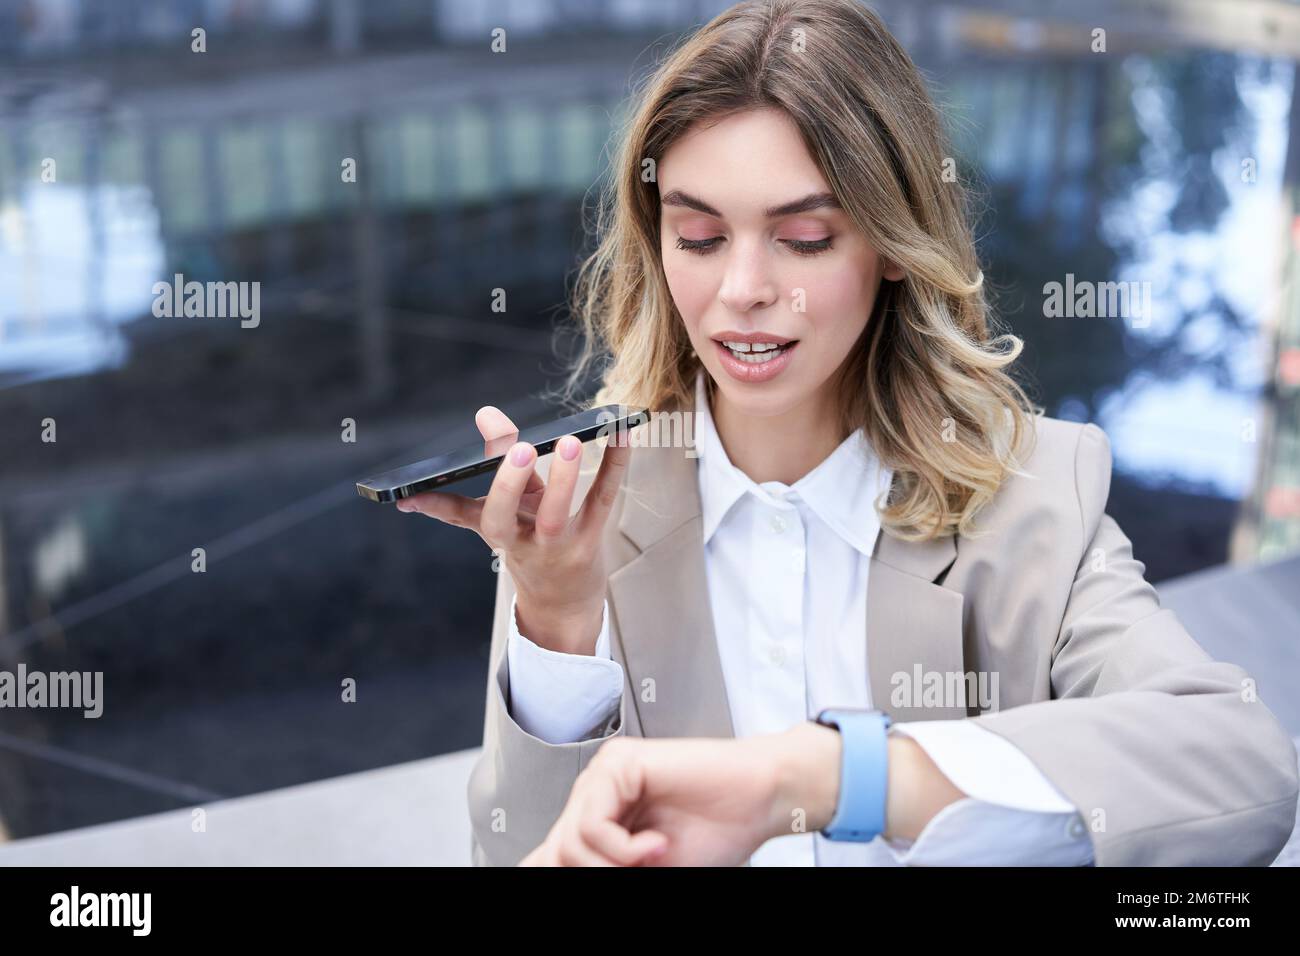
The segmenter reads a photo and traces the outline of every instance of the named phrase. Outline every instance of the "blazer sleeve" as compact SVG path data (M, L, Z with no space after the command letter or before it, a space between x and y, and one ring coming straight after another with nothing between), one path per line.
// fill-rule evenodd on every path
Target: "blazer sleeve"
M592 737L592 729L605 726L619 704L625 680L622 666L612 659L610 648L609 613L607 600L602 612L602 624L593 655L556 652L539 646L520 633L513 613L507 640L506 675L511 691L507 709L516 724L534 736L552 744L580 741Z
M1187 632L1172 610L1161 608L1155 589L1144 578L1145 565L1134 558L1129 540L1105 510L1111 474L1111 449L1104 431L1092 424L1081 429L1074 465L1084 546L1052 651L1050 670L1051 698L970 719L1015 743L1080 811L1093 842L1096 865L1268 865L1292 834L1297 804L1297 752L1285 729L1255 693L1252 679L1240 666L1212 660Z
M515 589L504 561L498 574L491 642L482 751L471 771L467 793L471 830L471 858L474 865L515 865L544 839L563 809L574 781L606 739L624 734L626 690L620 699L615 714L587 740L552 745L523 730L509 713L510 692L507 648ZM545 458L537 471L546 477Z

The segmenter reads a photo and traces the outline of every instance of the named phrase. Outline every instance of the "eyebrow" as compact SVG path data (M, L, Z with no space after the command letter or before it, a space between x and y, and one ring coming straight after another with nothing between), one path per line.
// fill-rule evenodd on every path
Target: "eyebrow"
M806 212L824 208L833 209L843 209L833 193L822 192L811 194L796 200L765 209L763 214L768 218L773 218ZM708 215L723 218L720 212L705 202L680 190L673 189L661 199L662 205L687 207Z

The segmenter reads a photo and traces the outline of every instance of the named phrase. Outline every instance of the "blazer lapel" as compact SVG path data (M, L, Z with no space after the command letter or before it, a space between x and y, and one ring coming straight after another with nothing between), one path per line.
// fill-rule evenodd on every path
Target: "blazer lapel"
M872 706L885 711L896 721L959 719L968 716L963 643L963 595L933 582L956 560L956 541L952 535L923 542L906 542L881 530L869 568L866 624L868 667Z
M638 446L630 458L619 530L640 552L608 576L614 638L620 642L633 702L645 737L734 736L708 593L696 462L682 447ZM888 712L895 721L966 717L962 621L963 595L934 583L956 558L956 543L952 536L919 543L906 542L882 532L878 537L869 572L865 633L872 706ZM938 680L959 695L945 700L926 696L927 681Z
M704 557L701 510L695 459L686 457L683 447L634 447L625 482L625 502L618 528L641 552L609 576L609 593L616 634L621 642L633 701L645 737L733 737L734 733L713 624Z

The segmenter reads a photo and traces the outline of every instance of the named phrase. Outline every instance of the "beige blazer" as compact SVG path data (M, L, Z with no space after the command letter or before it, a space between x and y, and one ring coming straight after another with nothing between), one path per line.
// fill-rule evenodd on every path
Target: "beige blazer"
M1096 865L1268 865L1292 832L1297 802L1297 757L1292 742L1239 666L1212 660L1159 601L1125 535L1105 510L1111 475L1110 441L1099 427L1039 417L1035 451L980 514L985 535L908 543L882 531L871 560L864 634L873 703L897 720L972 719L1017 745L1080 811L1094 843ZM513 585L504 565L498 579L490 657L483 749L467 788L475 864L513 865L546 837L577 776L604 741L621 733L647 737L734 736L707 594L696 461L680 447L633 447L625 479L604 531L612 653L626 673L624 693L616 718L586 741L553 746L524 732L508 715L509 685L505 648ZM996 676L998 695L987 713L961 695L948 707L895 698L896 675L913 675L923 673ZM589 488L601 450L588 443L574 510Z

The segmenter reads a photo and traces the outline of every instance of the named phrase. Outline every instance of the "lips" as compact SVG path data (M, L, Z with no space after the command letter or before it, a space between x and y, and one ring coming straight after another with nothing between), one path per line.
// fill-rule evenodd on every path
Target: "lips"
M710 336L715 342L738 342L747 344L764 343L771 343L779 345L786 345L798 340L769 332L743 332L727 330Z
M749 384L755 384L769 381L777 376L789 365L798 346L798 341L774 336L765 337L751 336L752 342L745 341L746 337L732 338L728 336L724 339L714 338L715 346L723 369L735 380Z

